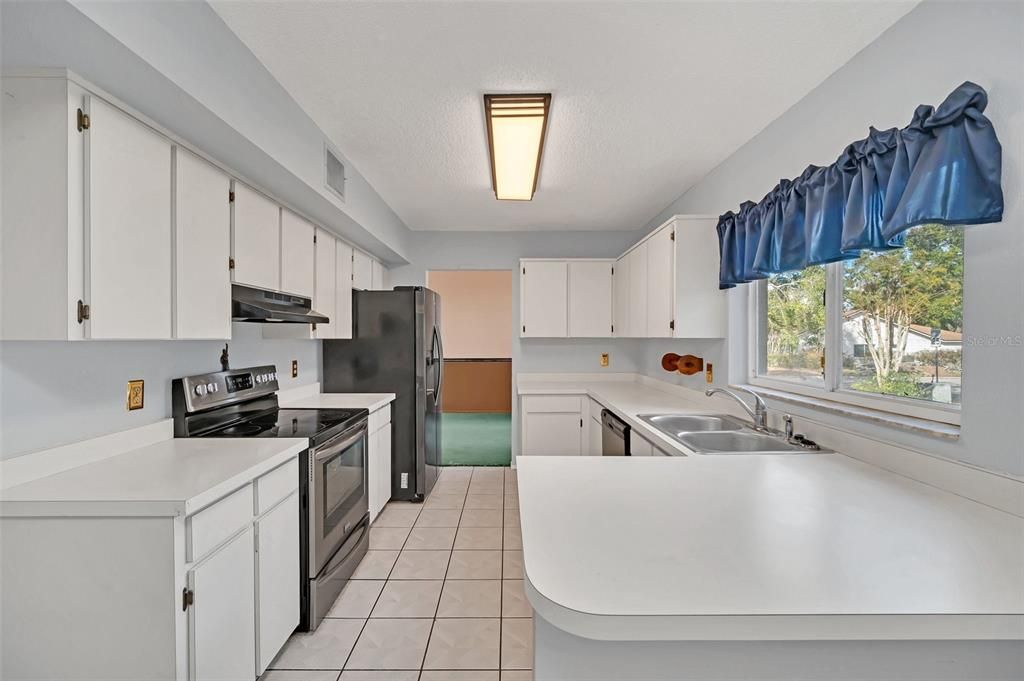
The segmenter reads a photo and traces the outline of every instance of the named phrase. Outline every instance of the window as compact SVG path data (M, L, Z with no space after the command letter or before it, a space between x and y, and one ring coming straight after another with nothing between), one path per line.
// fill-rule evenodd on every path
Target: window
M820 386L824 385L823 375L825 338L825 303L826 273L824 266L816 266L799 271L772 276L767 282L766 329L763 375L779 379Z
M806 393L827 392L830 399L853 402L900 413L933 417L932 412L920 413L921 407L956 412L961 402L963 310L963 229L933 224L916 227L907 233L905 247L886 252L866 252L854 260L773 276L758 287L753 308L758 331L753 381Z

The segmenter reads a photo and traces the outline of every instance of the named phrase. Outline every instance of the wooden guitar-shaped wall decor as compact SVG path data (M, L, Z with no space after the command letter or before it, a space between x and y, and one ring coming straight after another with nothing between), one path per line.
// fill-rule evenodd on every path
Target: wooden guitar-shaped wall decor
M684 375L694 375L704 370L704 362L703 358L690 355L685 355L681 356L674 353L666 353L662 359L662 366L664 370L671 372L677 372Z

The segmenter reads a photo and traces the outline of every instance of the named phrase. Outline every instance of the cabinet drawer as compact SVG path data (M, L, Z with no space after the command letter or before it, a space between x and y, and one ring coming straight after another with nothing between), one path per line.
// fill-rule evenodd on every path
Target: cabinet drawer
M256 514L262 514L269 510L279 501L287 496L298 488L298 459L293 459L259 478L256 482Z
M221 500L186 519L186 561L193 562L202 558L218 545L252 521L253 515L253 484L247 485Z
M389 404L369 414L368 423L368 431L371 433L375 432L391 422L391 405Z
M532 395L523 397L523 403L524 411L531 412L564 412L581 413L582 405L581 407L582 400L581 396L575 395Z

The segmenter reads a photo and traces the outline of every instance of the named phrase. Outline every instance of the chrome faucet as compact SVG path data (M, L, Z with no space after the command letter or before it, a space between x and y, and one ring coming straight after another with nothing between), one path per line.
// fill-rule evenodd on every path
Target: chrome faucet
M745 401L732 391L720 388L710 388L705 391L706 396L710 397L718 393L723 393L731 397L739 403L752 419L755 430L763 432L770 432L767 423L767 418L768 412L766 404L760 395L749 389L737 386L736 389L747 393L753 396L755 400L755 405L754 410L750 408Z

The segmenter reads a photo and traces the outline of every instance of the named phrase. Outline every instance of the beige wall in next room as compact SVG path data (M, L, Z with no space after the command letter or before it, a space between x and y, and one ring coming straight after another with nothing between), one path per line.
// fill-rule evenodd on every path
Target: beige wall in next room
M442 321L442 337L446 359L481 358L512 358L513 313L513 272L508 270L445 270L427 272L427 286L441 295Z

